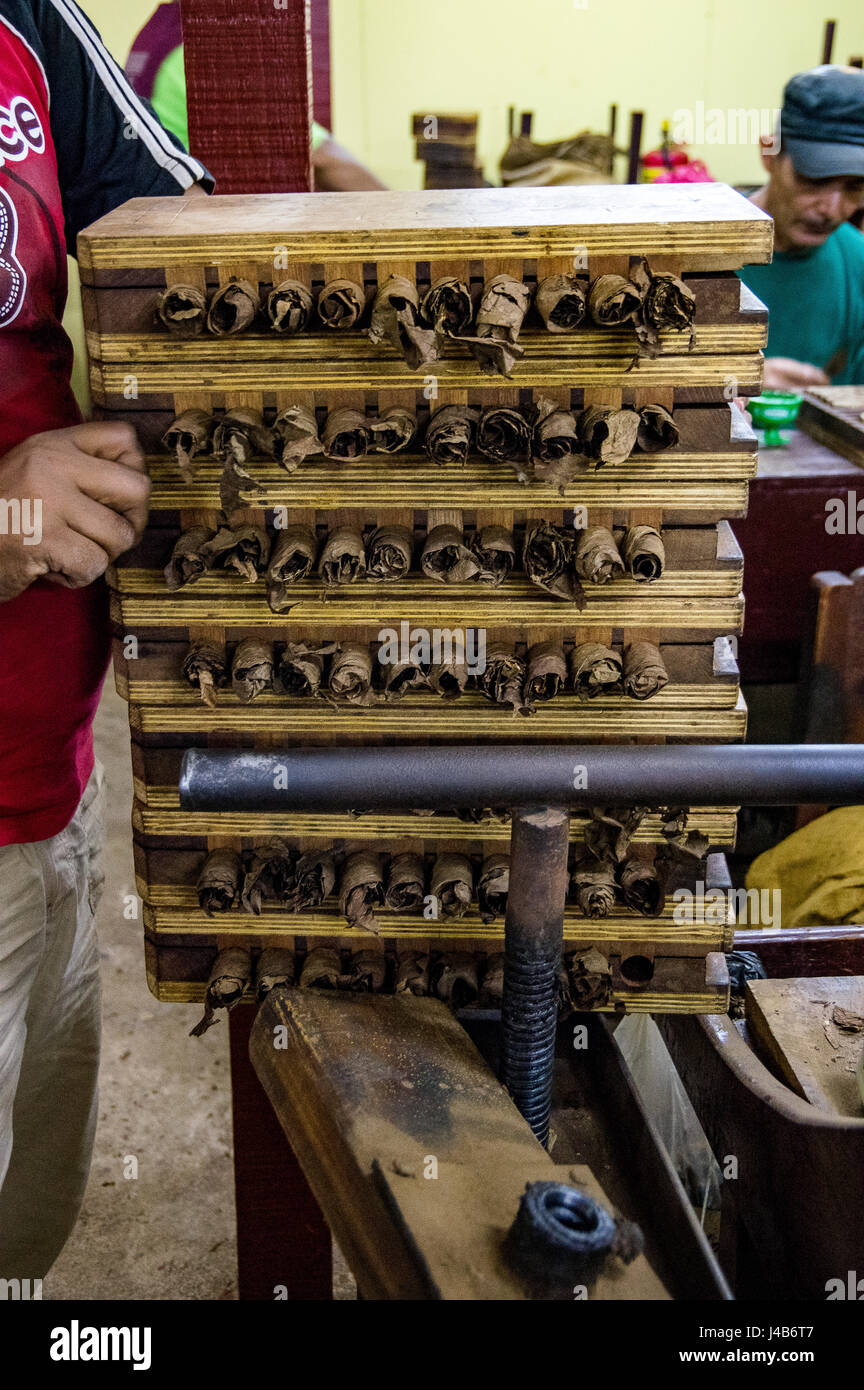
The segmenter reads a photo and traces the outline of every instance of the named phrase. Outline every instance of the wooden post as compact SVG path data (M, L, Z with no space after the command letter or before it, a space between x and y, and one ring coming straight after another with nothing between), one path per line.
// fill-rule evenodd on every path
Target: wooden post
M836 26L836 20L826 20L823 38L823 47L821 60L822 64L830 64L832 60L833 49Z
M642 131L644 113L639 111L632 111L631 116L627 184L636 184L639 180L639 173L641 149Z
M229 1014L239 1294L241 1300L265 1301L287 1296L288 1300L325 1301L332 1298L332 1249L330 1232L249 1059L249 1039L257 1009L242 1004Z
M236 0L183 0L182 9L191 148L215 176L219 194L310 191L311 185L311 91L307 0L283 0L277 9L270 0L247 0L240 6Z

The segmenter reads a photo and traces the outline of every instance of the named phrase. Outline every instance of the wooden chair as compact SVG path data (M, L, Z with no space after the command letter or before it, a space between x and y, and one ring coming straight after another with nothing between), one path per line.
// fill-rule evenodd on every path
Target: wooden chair
M812 577L811 639L800 685L799 737L807 743L864 742L864 568L858 568L848 577L836 571L819 571ZM828 806L800 806L797 819L799 828L828 810Z

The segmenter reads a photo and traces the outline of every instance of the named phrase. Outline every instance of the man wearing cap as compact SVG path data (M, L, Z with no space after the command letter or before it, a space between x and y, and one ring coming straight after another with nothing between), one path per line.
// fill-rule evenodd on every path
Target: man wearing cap
M768 307L770 316L764 379L765 389L795 391L829 383L864 383L864 237L848 220L864 201L864 70L826 64L792 77L785 87L779 132L761 155L769 180L751 199L774 219L775 255L770 265L745 267L740 277Z

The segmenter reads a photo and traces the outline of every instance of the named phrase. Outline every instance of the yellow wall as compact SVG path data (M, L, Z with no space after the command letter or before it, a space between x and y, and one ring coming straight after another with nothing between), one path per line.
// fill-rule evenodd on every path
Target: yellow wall
M419 187L421 166L413 159L409 123L411 112L475 110L480 114L480 154L493 181L505 141L508 104L535 112L534 138L556 140L586 127L605 131L611 101L619 105L619 131L625 144L631 108L646 111L644 149L656 145L662 120L679 108L776 108L787 77L820 61L824 15L837 19L834 55L838 62L864 50L864 15L859 0L840 0L827 8L806 0L538 0L332 0L335 133L396 187ZM715 176L731 182L759 182L759 157L748 146L707 144L698 150Z

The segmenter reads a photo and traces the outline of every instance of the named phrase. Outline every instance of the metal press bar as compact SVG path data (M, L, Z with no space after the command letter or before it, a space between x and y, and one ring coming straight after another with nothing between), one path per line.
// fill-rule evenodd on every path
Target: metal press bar
M293 748L280 751L190 750L184 756L180 782L181 808L196 811L326 811L538 805L756 805L811 803L838 805L864 803L864 745L811 745L465 746L345 748Z

